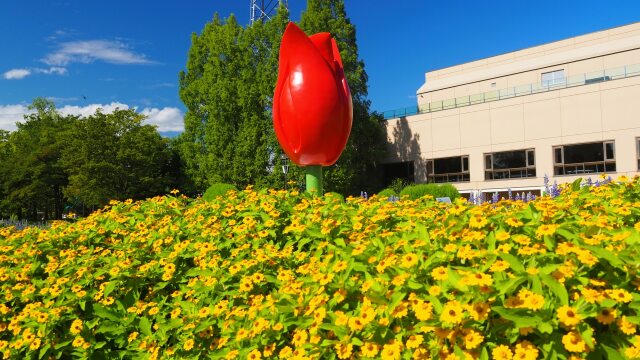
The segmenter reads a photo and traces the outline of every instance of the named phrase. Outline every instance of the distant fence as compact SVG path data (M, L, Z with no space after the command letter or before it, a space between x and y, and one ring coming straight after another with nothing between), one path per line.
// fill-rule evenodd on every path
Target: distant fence
M46 222L38 221L34 222L32 221L22 220L0 219L0 227L10 227L12 226L19 230L29 227L35 227L43 229L45 228L49 228L50 224Z

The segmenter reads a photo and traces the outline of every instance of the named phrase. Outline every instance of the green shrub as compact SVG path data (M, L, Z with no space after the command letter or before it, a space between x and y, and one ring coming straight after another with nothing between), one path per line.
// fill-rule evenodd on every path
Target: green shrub
M378 197L386 198L397 195L396 191L393 191L395 190L391 188L387 188L385 189L384 189L378 193L377 194Z
M396 194L400 194L403 189L410 184L405 179L399 178L394 178L389 186L390 190L391 188L395 193Z
M400 194L401 197L406 195L409 199L413 200L418 199L426 195L430 195L436 198L445 197L449 197L452 201L461 196L460 195L456 188L450 184L437 185L439 184L417 184L415 185L410 185L404 188Z
M444 184L440 185L438 190L440 195L436 197L449 197L452 201L460 197L460 193L459 192L453 185L449 184Z
M202 198L207 201L211 201L215 200L219 196L224 196L228 191L232 190L236 191L238 190L233 184L219 183L215 183L208 188Z

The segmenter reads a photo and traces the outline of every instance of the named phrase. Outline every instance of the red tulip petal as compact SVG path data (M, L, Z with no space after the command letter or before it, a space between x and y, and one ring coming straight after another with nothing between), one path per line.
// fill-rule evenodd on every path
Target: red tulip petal
M330 66L335 70L333 51L332 47L332 43L333 39L331 37L330 33L326 32L321 32L323 33L318 33L311 36L309 38L313 43L316 47L320 53Z
M337 61L340 67L340 68L344 68L343 65L338 47L336 41L332 37L331 41L333 58L334 59Z
M273 112L274 120L274 128L276 135L283 147L289 158L296 163L298 156L296 155L299 151L301 138L299 128L299 123L291 96L291 93L289 85L288 76L282 76L282 81L279 81L278 86L275 91Z

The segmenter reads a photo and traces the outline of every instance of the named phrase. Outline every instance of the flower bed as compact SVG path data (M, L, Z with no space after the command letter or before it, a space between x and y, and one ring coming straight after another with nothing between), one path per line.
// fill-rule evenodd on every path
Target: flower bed
M461 201L446 205L426 198L392 203L382 199L311 198L294 192L244 190L210 202L178 196L159 197L140 202L117 203L73 224L58 223L47 229L0 228L0 350L7 358L157 358L339 358L364 357L390 359L423 358L535 359L602 358L616 359L640 357L639 314L640 182L636 180L591 188L574 184L555 199L543 197L529 203L510 201L474 206Z

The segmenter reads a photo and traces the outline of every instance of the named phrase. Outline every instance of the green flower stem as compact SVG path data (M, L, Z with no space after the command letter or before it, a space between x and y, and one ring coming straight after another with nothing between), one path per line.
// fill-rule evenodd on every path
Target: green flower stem
M306 179L306 191L312 194L317 195L322 195L323 193L322 165L312 165L305 167Z

